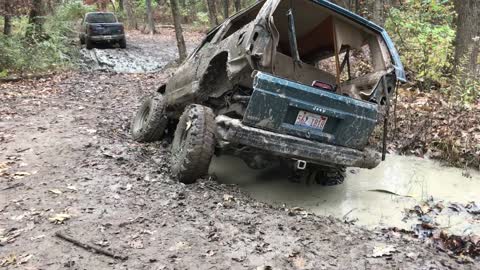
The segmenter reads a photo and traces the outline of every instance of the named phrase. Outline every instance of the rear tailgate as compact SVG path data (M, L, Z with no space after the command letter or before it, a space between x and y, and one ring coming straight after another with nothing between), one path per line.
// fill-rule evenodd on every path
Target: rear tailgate
M354 99L323 90L270 75L266 73L258 72L255 77L253 93L243 120L243 124L263 129L331 144L357 149L364 148L376 124L378 111L377 105Z
M89 29L90 35L95 36L114 35L118 35L123 34L124 30L123 29L123 24L121 23L97 23L93 24L89 24Z

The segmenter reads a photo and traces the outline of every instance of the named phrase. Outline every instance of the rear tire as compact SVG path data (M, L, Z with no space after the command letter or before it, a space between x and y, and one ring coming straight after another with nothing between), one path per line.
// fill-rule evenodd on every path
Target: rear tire
M92 41L91 41L87 36L85 41L87 50L90 50L94 48L94 45Z
M132 121L131 128L131 133L134 140L138 142L151 142L159 140L163 137L166 127L168 123L168 120L165 114L166 104L162 95L158 94L154 96L145 98L137 112L135 114Z
M127 45L126 38L124 38L120 40L119 43L120 48L125 49L127 48Z
M333 186L342 184L345 180L346 176L346 167L329 167L317 166L311 169L312 176L316 183L325 186Z
M192 105L187 107L180 118L174 135L174 139L172 145L172 169L171 169L173 176L181 182L188 184L194 183L197 179L208 174L209 166L214 153L215 143L215 116L212 110L207 107L199 105Z

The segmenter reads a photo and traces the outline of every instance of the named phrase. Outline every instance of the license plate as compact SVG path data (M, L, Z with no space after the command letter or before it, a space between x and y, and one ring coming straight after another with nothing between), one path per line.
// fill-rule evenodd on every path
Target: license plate
M328 117L311 113L304 111L300 111L297 116L295 123L295 125L300 126L323 130L328 119Z

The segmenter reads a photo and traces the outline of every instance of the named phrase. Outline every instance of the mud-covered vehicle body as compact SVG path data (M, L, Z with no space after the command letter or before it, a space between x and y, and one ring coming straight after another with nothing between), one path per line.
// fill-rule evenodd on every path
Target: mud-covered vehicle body
M382 118L384 108L399 81L405 81L405 74L397 52L387 33L380 27L330 2L321 0L268 0L259 3L235 15L208 33L203 41L154 97L146 99L132 122L132 135L138 141L152 141L162 137L169 123L177 123L172 148L172 171L181 181L190 182L206 173L212 155L225 153L239 156L251 167L262 168L272 160L282 160L298 169L338 168L347 167L375 168L380 162L380 154L366 147L375 126Z
M114 14L110 12L88 12L84 17L81 24L81 28L79 36L81 44L86 44L87 49L92 49L97 43L118 44L122 48L126 48L126 38L124 29L124 25L120 23Z

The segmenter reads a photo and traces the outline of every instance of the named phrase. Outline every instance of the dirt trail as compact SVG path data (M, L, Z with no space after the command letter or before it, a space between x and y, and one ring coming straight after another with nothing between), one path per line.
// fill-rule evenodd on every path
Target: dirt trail
M173 29L159 28L157 35L144 35L137 31L127 32L127 40L128 44L127 49L121 49L116 46L108 46L97 44L97 48L88 51L84 46L80 51L81 59L80 67L85 70L118 72L125 73L142 73L159 72L167 65L179 58ZM201 33L189 33L186 37L186 41L188 45L188 51L192 50L194 45L199 43L202 37Z
M234 185L220 184L210 179L201 180L197 184L186 186L169 178L168 143L137 144L129 138L129 120L141 97L165 81L169 72L146 74L120 74L96 72L74 72L44 79L0 85L0 176L0 265L10 269L291 269L478 269L478 263L464 264L427 244L396 232L371 231L344 223L335 218L316 216L299 209L288 209L270 206L253 200ZM58 231L62 231L81 241L102 247L129 257L126 261L111 258L84 250L53 236Z

